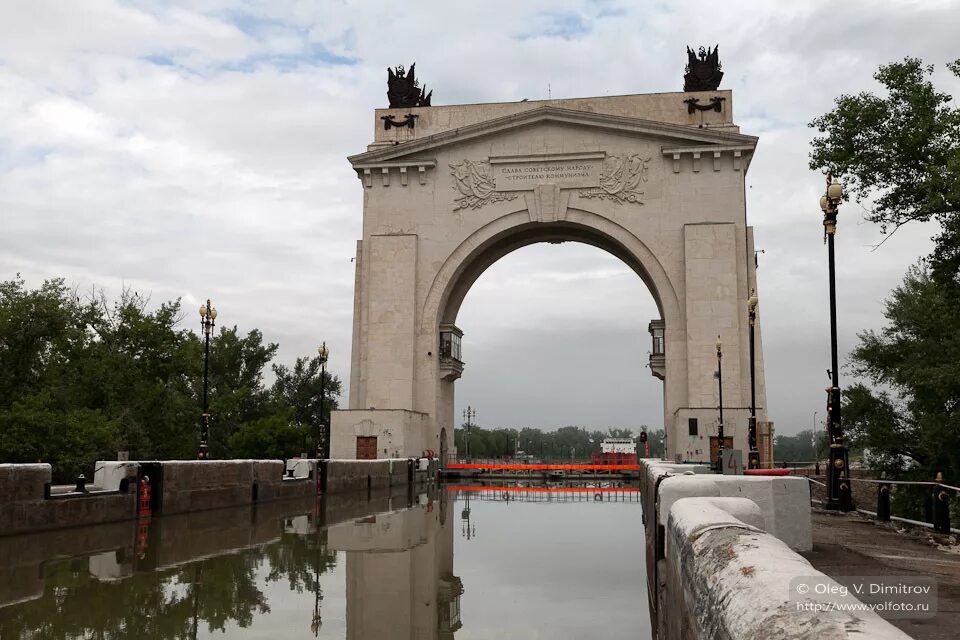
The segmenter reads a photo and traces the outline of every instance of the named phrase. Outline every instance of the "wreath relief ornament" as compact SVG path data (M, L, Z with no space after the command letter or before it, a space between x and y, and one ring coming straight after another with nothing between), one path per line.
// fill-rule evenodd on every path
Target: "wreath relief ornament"
M454 210L470 208L476 209L488 203L515 199L519 194L515 192L504 193L497 190L490 163L484 161L478 162L464 160L458 163L449 165L455 182L454 187L461 195L456 201L457 205Z
M641 182L646 182L648 178L648 164L651 158L643 158L637 153L622 156L612 155L605 157L599 188L583 189L579 191L580 197L608 199L621 204L625 202L643 204L640 198L644 192L637 190Z

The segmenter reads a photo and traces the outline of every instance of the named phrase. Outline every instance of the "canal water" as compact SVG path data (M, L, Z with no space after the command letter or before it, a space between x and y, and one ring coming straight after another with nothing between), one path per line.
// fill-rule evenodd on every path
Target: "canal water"
M587 486L442 486L427 493L369 497L335 496L320 501L269 503L247 508L228 509L0 539L0 639L214 638L280 640L311 637L358 640L597 639L650 638L640 497L635 488L606 484Z

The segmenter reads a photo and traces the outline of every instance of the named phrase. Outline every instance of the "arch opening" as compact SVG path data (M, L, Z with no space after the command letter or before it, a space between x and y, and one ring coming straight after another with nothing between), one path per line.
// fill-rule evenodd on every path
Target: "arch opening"
M443 298L438 319L441 324L456 324L457 316L464 299L472 286L483 273L502 258L521 248L538 243L551 243L578 242L596 247L618 258L639 276L646 286L655 301L661 320L664 320L664 304L656 282L644 263L620 241L594 227L572 222L560 221L546 224L531 222L508 228L485 239L458 267Z
M468 403L482 408L478 423L488 427L540 428L547 433L566 426L580 426L593 433L611 428L639 430L641 426L663 429L663 390L661 381L653 379L647 367L651 343L647 333L648 322L659 315L655 298L645 282L637 279L636 266L590 242L564 240L563 246L551 246L523 237L523 247L512 247L474 278L471 273L469 290L457 298L458 325L464 332L465 371L456 384L454 416L459 417ZM516 449L526 449L524 442L517 442Z

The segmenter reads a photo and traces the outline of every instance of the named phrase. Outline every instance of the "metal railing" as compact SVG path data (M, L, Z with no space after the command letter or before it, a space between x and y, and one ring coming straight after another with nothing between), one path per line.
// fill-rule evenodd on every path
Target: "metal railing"
M957 512L960 508L960 487L947 484L939 479L932 481L919 481L861 478L849 478L853 487L854 501L858 512L884 522L896 521L932 529L941 534L960 533L960 529L951 528L951 520L957 522ZM814 487L825 487L825 476L807 476L811 489L811 503L823 503L814 497L817 491ZM876 510L869 510L866 506L873 506Z

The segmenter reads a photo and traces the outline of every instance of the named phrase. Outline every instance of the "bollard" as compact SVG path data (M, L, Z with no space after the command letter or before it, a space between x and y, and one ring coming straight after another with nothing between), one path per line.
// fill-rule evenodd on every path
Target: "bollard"
M935 532L947 534L951 533L949 509L949 500L950 496L948 490L938 485L934 488L933 499L933 527ZM939 483L943 482L943 477L942 472L938 472L935 481Z
M140 482L138 493L138 499L139 503L138 508L138 517L149 517L152 512L152 508L151 504L152 494L148 475L144 476Z
M878 484L877 520L884 522L890 522L890 484L885 482ZM881 474L881 479L885 479L886 475L884 471Z
M840 478L839 493L839 503L840 511L845 512L853 511L854 507L852 496L852 491L851 480L847 476Z
M85 476L82 472L76 479L76 483L75 492L82 493L87 493L86 484L86 480Z

